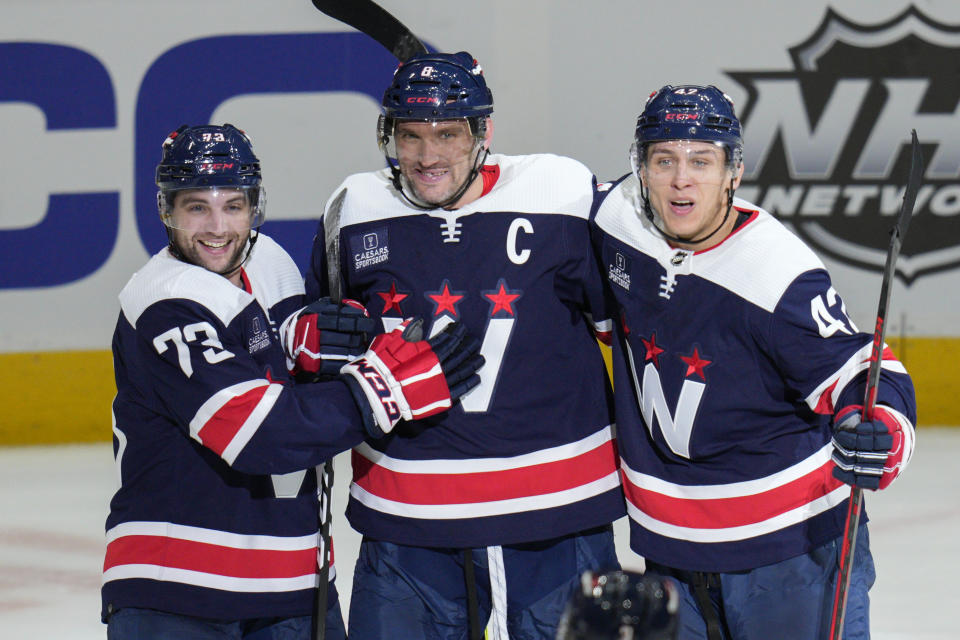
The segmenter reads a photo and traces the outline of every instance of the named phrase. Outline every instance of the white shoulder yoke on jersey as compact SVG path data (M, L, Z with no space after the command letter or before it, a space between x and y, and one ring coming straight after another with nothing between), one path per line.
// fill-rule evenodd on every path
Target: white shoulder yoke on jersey
M715 247L693 253L678 269L672 262L679 249L672 248L642 212L638 180L635 175L629 175L609 192L595 216L597 225L608 234L656 260L668 271L681 275L695 275L715 283L767 311L773 310L790 284L801 274L811 270L824 268L823 264L813 251L769 213L753 204L739 198L734 198L734 208L755 213L749 220Z
M477 200L455 211L424 211L411 206L392 186L389 169L350 175L335 189L325 208L327 212L336 195L346 188L347 192L340 215L340 225L345 226L362 221L367 222L413 215L430 215L443 218L460 217L478 212L506 212L528 214L546 213L572 215L587 219L592 202L592 173L582 164L570 158L548 154L513 156L491 154L485 164L500 166L499 178L490 192Z
M251 302L252 296L223 277L204 268L186 263L174 258L165 247L150 259L143 268L134 274L119 295L121 309L130 324L135 326L142 313L150 306L163 300L176 299L187 299L198 303L211 311L226 325ZM299 272L289 255L273 240L261 233L245 265L255 295L268 310L277 301L303 292L303 283Z

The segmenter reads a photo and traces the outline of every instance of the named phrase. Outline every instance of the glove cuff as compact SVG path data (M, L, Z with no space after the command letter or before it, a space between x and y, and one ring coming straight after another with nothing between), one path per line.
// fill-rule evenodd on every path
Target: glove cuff
M358 409L361 416L364 429L371 438L378 439L384 437L386 434L378 425L373 409L364 392L362 385L351 375L342 375L341 378L351 392Z

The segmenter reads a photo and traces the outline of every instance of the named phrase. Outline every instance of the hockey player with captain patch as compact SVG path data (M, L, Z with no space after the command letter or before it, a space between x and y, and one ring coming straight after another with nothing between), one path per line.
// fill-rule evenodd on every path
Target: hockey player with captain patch
M454 401L453 388L468 388L478 362L460 324L439 339L425 342L401 329L378 337L362 357L350 363L391 390L372 401L349 373L319 384L293 385L287 367L315 364L310 354L341 351L368 341L363 334L362 310L322 300L304 309L303 281L293 261L277 243L257 231L266 214L259 162L245 133L230 125L182 127L165 140L157 175L159 209L170 243L131 278L120 294L121 311L112 343L118 396L114 400L114 451L120 485L110 504L102 593L102 616L111 639L233 638L303 640L314 637L311 627L317 583L318 538L317 465L335 454L391 428L389 421L374 422L387 399L423 418ZM346 637L336 591L331 585L324 608L327 639ZM298 357L288 362L282 343L290 344ZM418 382L402 388L415 374Z
M916 410L913 386L902 364L885 348L874 421L860 421L872 336L856 329L823 264L812 251L767 212L733 196L743 174L741 129L731 101L716 86L667 86L652 94L638 120L631 156L634 171L614 183L599 186L593 218L596 251L606 276L612 314L616 319L613 358L618 435L633 550L645 557L648 571L680 580L680 639L824 638L828 631L850 484L873 490L886 488L906 466L913 449ZM856 543L844 638L869 638L868 590L875 579L866 526L861 526Z
M328 258L324 238L331 233L338 239L339 278L345 296L359 300L388 330L405 318L419 315L429 336L458 319L482 341L481 383L446 414L417 424L403 423L385 439L369 440L354 449L348 519L364 535L356 568L349 620L351 638L462 638L487 626L493 638L552 638L565 603L578 588L582 571L616 569L611 522L624 513L613 435L610 394L595 332L610 329L603 321L602 282L591 253L587 220L593 196L592 172L571 159L550 155L507 156L491 153L493 100L477 62L467 53L417 55L401 64L384 96L377 137L390 167L348 177L331 197L320 226L307 279L308 299L328 293ZM478 617L468 617L471 600L477 602Z

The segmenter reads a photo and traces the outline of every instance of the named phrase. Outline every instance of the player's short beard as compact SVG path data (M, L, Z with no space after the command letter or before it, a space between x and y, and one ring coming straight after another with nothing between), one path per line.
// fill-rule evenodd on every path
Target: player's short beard
M247 244L247 239L242 240L238 234L234 239L236 245L225 268L215 271L202 261L200 251L195 247L195 242L191 239L186 250L178 241L175 231L170 239L171 248L176 258L190 264L201 267L226 278L232 276L241 266L246 257L245 252Z

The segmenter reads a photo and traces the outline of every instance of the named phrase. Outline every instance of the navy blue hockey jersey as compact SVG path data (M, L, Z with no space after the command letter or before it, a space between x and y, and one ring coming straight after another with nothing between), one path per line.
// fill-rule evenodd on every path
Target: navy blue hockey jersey
M631 546L637 553L665 565L688 570L720 572L758 567L801 554L841 534L850 488L832 477L831 418L835 408L862 403L873 336L857 331L817 255L766 212L738 198L734 207L747 219L719 245L697 252L670 247L638 210L638 180L631 174L609 191L599 193L595 216L596 246L618 318L613 354L618 432L624 486L631 523ZM912 384L902 365L885 349L878 403L890 407L906 434L905 464L912 450L915 403Z
M121 310L113 341L117 395L114 401L114 449L120 485L111 502L106 528L107 545L102 588L103 614L126 605L208 618L229 619L311 614L317 577L318 520L315 465L363 440L362 418L346 385L340 381L295 387L288 382L287 363L275 330L281 321L303 304L303 283L294 262L275 242L261 233L243 272L246 290L207 270L174 259L165 248L133 276L120 295Z
M595 323L603 329L602 283L589 244L588 219L592 196L592 174L571 159L545 155L509 157L493 155L484 171L488 192L462 209L421 211L408 205L392 186L387 170L350 176L334 194L346 189L340 214L339 259L344 296L358 300L389 329L406 317L421 316L432 335L454 320L462 321L482 342L481 383L448 412L427 421L400 425L385 439L369 441L354 449L348 518L355 529L372 538L416 546L473 547L541 540L609 523L624 513L612 424L612 401L602 358L593 333ZM306 283L308 299L327 293L328 284L322 221Z

